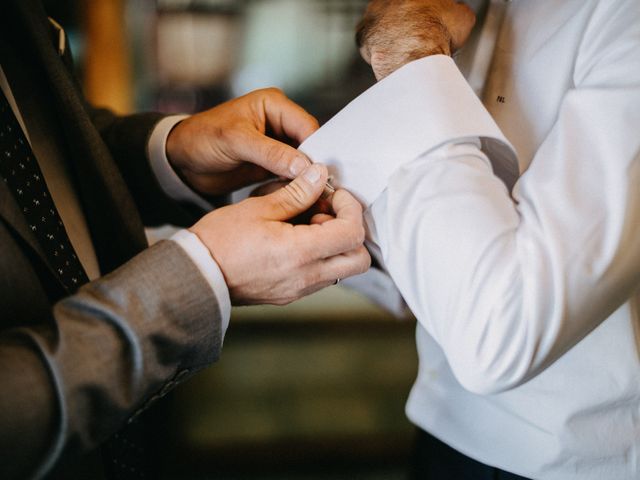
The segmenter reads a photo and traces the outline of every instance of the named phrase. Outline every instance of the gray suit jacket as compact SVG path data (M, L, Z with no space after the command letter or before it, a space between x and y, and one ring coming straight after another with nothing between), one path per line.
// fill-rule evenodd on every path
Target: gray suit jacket
M49 471L62 455L90 451L178 383L218 358L221 346L219 309L210 288L188 256L173 242L165 241L147 250L142 220L149 224L170 221L180 225L194 220L194 214L166 197L153 178L145 155L147 138L161 115L151 114L120 118L102 110L92 110L85 102L69 68L69 57L59 57L46 15L38 0L7 0L0 8L0 28L11 45L19 50L27 72L50 100L46 112L55 116L88 222L102 272L111 272L81 289L74 295L66 296L8 189L0 182L0 388L0 479L38 477Z

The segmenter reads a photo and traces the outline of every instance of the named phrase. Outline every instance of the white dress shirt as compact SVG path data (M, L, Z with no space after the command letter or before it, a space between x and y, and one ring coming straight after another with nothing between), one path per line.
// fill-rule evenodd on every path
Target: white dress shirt
M619 480L640 478L640 89L640 2L635 0L514 0L506 7L483 92L483 104L470 98L473 91L449 57L427 57L404 67L366 92L300 147L315 160L331 164L337 182L353 190L366 205L371 240L418 321L419 374L407 404L407 414L414 423L473 459L528 477L539 479ZM520 176L511 190L508 176L511 145L516 153Z

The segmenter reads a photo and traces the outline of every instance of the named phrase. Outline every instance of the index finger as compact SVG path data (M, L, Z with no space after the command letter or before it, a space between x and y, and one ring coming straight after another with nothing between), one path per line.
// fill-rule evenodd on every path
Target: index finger
M268 123L275 135L279 137L285 137L294 140L300 144L319 128L318 121L310 114L300 106L288 98L281 92L277 91L279 93L266 96L264 102L264 110L266 117Z
M362 213L362 206L353 196L344 190L337 190L332 200L336 217L331 219L325 218L323 222L310 225L300 225L296 226L299 241L304 252L304 258L313 259L324 259L353 250L364 243L365 235L364 223Z
M343 189L338 189L333 195L331 201L333 209L337 219L342 219L352 221L363 225L363 208L359 201L347 191Z

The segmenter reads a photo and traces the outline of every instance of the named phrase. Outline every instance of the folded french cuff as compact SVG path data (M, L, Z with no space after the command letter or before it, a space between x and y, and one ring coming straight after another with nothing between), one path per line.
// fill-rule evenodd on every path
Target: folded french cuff
M220 312L221 324L221 334L223 339L229 324L231 309L231 305L229 291L222 273L217 263L213 258L207 248L196 235L185 229L183 229L174 234L170 239L178 244L187 254L204 277L211 288L216 298Z
M399 167L449 142L480 139L482 149L491 161L494 172L510 191L519 175L516 152L468 84L451 58L443 55L434 55L407 64L360 95L302 144L299 149L316 162L327 164L335 186L345 186L368 208L386 187L388 180Z

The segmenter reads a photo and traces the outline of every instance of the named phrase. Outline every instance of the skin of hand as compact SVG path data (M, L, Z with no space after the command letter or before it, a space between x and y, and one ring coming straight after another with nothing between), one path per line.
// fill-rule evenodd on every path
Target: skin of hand
M291 145L298 145L318 128L318 121L302 108L290 100L278 89L270 88L252 92L190 117L180 122L171 130L166 143L167 157L173 168L190 187L204 195L221 195L268 178L272 173L290 179L295 177L311 162Z
M327 177L326 167L316 164L307 167L296 179L281 189L260 197L251 197L237 204L217 209L204 217L190 229L202 241L218 264L225 278L233 305L266 304L283 305L335 283L336 280L364 272L369 268L371 259L363 244L365 236L361 204L345 190L338 190L330 200L334 216L324 213L314 215L309 224L293 224L286 221L306 211L316 203L322 193Z
M435 54L451 55L454 51L462 47L468 38L475 23L475 14L466 4L452 0L373 0L369 4L362 19L357 27L356 40L362 56L372 67L377 80L380 80L411 61Z
M334 213L331 202L332 196L326 196L326 189L319 199L306 211L289 220L289 223L298 224L309 223L316 214L323 213L333 215ZM250 197L262 196L267 195L284 187L288 184L288 180L278 179L261 185L259 186L250 193Z

